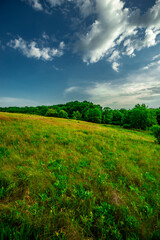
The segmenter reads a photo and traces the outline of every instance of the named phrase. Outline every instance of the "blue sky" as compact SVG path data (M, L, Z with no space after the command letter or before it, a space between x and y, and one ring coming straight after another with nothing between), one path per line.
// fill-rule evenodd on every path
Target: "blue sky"
M160 0L155 1L151 0L135 0L133 1L127 0L22 0L0 0L0 106L25 106L50 105L77 100L81 101L86 100L106 106L114 108L130 108L139 103L144 103L151 107L160 107Z

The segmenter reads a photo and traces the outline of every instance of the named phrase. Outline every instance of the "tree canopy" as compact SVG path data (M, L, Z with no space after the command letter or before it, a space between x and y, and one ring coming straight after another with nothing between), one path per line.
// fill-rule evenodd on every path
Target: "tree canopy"
M65 104L61 104L49 106L25 107L0 107L0 111L3 112L21 113L34 114L45 116L52 117L68 118L78 120L83 120L96 123L120 125L126 128L140 129L144 130L154 125L160 125L160 108L154 109L150 109L144 104L137 104L134 108L129 110L122 108L120 110L116 109L112 109L109 107L105 107L103 108L99 105L91 102L85 101L81 102L77 101L73 101Z

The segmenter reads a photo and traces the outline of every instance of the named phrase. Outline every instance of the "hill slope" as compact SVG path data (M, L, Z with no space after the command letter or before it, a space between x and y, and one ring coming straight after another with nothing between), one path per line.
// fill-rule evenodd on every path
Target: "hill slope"
M99 239L160 239L160 233L159 214L160 212L160 183L159 179L160 159L160 146L154 142L154 138L146 133L126 130L111 126L104 126L80 121L41 117L29 115L0 113L0 164L1 169L0 182L2 187L0 193L2 201L0 205L1 217L1 239Z

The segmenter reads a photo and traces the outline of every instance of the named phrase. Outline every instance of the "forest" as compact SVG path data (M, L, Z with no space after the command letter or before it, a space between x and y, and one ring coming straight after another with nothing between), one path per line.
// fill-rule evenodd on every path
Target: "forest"
M20 113L27 114L32 114L44 116L71 119L82 120L95 123L110 124L123 126L124 128L131 129L129 128L136 129L140 129L145 130L154 125L160 125L160 107L155 109L156 108L149 108L144 104L138 104L133 108L128 110L123 108L119 109L112 109L109 107L103 107L97 104L93 104L92 102L85 101L81 102L77 101L73 101L65 104L61 104L49 106L25 107L3 107L5 108L0 107L0 112Z

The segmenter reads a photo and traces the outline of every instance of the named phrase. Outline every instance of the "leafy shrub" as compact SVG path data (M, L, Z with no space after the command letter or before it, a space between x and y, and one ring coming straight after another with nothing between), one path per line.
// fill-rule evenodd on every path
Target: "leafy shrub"
M155 126L151 127L152 134L154 135L160 145L160 126L156 125L153 125Z

